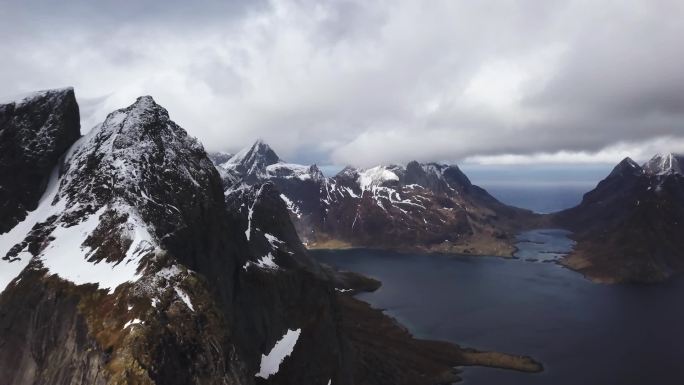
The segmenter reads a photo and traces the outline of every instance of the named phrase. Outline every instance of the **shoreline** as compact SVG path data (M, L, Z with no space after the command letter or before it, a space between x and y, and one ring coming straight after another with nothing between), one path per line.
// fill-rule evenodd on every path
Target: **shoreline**
M543 372L544 366L530 356L492 351L480 351L474 348L466 348L450 341L419 339L412 335L409 329L382 310L374 308L370 304L351 295L337 293L338 302L342 310L341 314L343 329L357 353L355 359L355 378L366 378L378 376L384 378L396 378L398 384L411 385L438 385L462 381L460 368L476 366L509 370L533 374ZM378 367L377 362L386 362L388 366Z
M383 285L380 281L355 272L337 272L341 274L353 274L357 285L348 287L351 291L334 293L343 311L341 315L344 330L358 354L356 366L361 373L355 373L362 378L369 376L371 371L383 370L366 365L368 361L373 362L373 357L380 357L384 360L393 363L392 367L400 371L401 384L436 385L462 381L458 367L477 366L510 370L528 373L538 373L544 370L544 365L530 356L492 351L481 351L471 347L462 347L456 343L444 340L429 340L416 338L407 327L382 309L375 308L371 304L356 297L359 293L376 291ZM375 286L364 285L364 279L374 282ZM382 374L391 377L395 372Z

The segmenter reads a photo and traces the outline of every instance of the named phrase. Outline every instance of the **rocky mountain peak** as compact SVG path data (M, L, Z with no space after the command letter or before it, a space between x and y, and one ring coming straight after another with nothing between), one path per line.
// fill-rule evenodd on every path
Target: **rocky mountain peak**
M190 268L204 272L231 272L228 260L215 257L218 250L226 250L226 238L204 236L211 231L218 235L229 230L223 210L224 204L220 178L200 144L170 119L166 110L149 97L141 97L132 105L109 114L107 118L72 146L59 169L52 173L52 180L37 209L23 222L13 228L12 232L0 246L0 257L10 261L20 260L19 268L33 258L38 260L48 271L76 284L93 283L112 290L122 283L139 279L138 267L143 265L161 249L177 257ZM83 252L70 255L61 254L66 246Z
M429 163L422 166L428 171L441 176L441 177L449 186L451 188L458 190L467 190L472 187L472 183L466 175L461 170L458 166L435 163Z
M187 135L186 131L169 119L168 112L148 96L143 96L130 106L110 113L102 124L95 127L82 140L74 150L66 171L67 175L63 182L64 188L70 199L77 197L80 202L86 201L100 203L108 202L114 197L124 198L129 204L148 204L146 199L165 190L162 186L175 181L174 191L181 188L196 189L206 184L214 170L201 145L197 140Z
M418 162L414 160L407 163L406 168L406 175L407 183L415 183L411 180L415 179L419 180L427 177L424 169Z
M394 166L377 166L360 171L357 181L361 189L364 190L372 189L374 187L382 186L386 184L397 183L400 179L398 173L396 172L398 167Z
M350 178L355 180L358 176L358 171L355 167L348 165L342 169L342 170L337 173L335 177L338 178Z
M675 174L684 175L684 155L670 153L665 154L657 154L642 166L648 174L655 175L664 175Z
M321 180L325 179L325 176L316 164L314 164L309 167L308 171L312 178L312 179L317 180Z
M273 151L271 147L259 138L253 145L240 151L222 165L224 168L233 169L243 174L254 174L261 173L268 166L281 162L281 161L277 154Z
M609 175L609 177L613 177L620 176L618 177L631 176L635 176L643 174L644 170L635 161L628 157L627 157L617 164Z

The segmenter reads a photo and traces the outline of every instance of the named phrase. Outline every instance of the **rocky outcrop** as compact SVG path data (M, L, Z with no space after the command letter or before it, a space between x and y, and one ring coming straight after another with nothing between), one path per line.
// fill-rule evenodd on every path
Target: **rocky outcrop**
M580 205L553 215L551 219L555 225L566 227L574 231L574 237L578 242L573 252L562 263L596 280L603 282L658 282L684 270L683 238L684 230L684 176L681 171L684 158L675 154L657 155L642 166L628 158L619 163L607 177L599 183L595 189L585 194Z
M64 153L80 136L79 110L72 88L34 93L14 102L0 105L0 233L7 232L25 217L27 212L35 209L47 185L50 174L57 161Z
M75 385L87 385L92 384L103 385L107 383L106 369L107 355L98 345L95 339L89 333L87 320L78 310L80 296L57 282L46 282L41 279L39 270L25 274L22 280L15 285L8 288L0 297L0 371L3 375L3 384L38 384L42 378L51 383Z

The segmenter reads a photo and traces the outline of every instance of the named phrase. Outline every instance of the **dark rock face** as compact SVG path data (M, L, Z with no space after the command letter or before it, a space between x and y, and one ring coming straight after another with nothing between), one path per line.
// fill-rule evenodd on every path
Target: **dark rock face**
M348 345L338 326L338 312L333 289L322 267L314 260L310 258L300 241L290 220L286 207L274 186L268 183L235 190L226 197L228 212L239 215L243 231L247 236L250 248L250 258L240 270L236 298L236 337L244 351L243 357L248 357L248 367L256 374L259 370L258 358L269 351L288 330L300 329L301 333L292 356L285 361L276 375L268 378L268 383L283 384L326 384L332 379L333 383L352 384Z
M8 104L0 105L0 233L7 232L25 217L27 212L35 209L46 187L50 175L58 159L80 136L80 125L79 110L72 88L39 92L22 100Z
M661 281L674 274L684 270L684 257L682 253L684 228L684 177L679 169L682 157L672 154L656 156L642 167L628 158L616 166L609 176L600 182L595 189L587 193L578 206L554 215L553 221L574 231L578 243L573 253L565 259L564 264L600 281L611 282L650 282Z
M280 192L301 239L311 247L361 246L413 250L422 250L481 254L510 255L515 232L535 219L531 212L510 207L499 202L484 190L472 184L458 167L432 163L409 162L406 167L394 165L376 167L364 170L347 167L334 177L326 179L315 165L309 167L284 163L277 158L272 150L261 141L241 152L244 156L236 156L227 163L218 167L220 172L230 176L223 178L227 191L262 182L272 182ZM269 160L258 163L252 159ZM242 170L252 170L246 175Z
M76 385L98 384L103 385L107 383L104 369L108 355L100 349L94 339L89 334L86 318L78 311L79 296L58 285L48 288L51 283L41 281L36 271L25 275L20 283L8 289L0 298L0 371L3 375L3 384L40 384L39 379L52 383Z
M286 205L280 197L280 193L272 183L246 187L232 192L226 196L227 208L232 215L238 214L243 231L248 239L251 256L273 255L277 265L286 268L303 268L315 274L321 274L320 265L308 255L298 236L296 231L289 217Z

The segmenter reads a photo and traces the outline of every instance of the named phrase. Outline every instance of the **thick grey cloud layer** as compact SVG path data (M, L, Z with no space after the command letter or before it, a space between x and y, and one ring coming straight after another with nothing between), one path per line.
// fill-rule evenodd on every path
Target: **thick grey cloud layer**
M285 156L293 160L362 165L411 160L468 160L481 163L570 162L612 162L627 154L640 159L658 151L684 151L684 2L677 0L609 1L578 0L508 1L307 1L106 1L68 0L59 2L28 0L2 4L0 8L1 92L8 94L73 84L83 108L85 127L99 122L107 112L131 103L137 95L150 94L169 109L171 116L212 150L235 150L261 136Z

